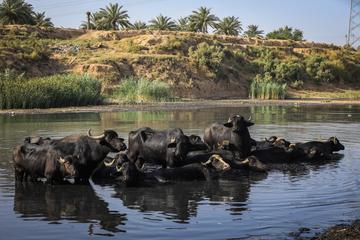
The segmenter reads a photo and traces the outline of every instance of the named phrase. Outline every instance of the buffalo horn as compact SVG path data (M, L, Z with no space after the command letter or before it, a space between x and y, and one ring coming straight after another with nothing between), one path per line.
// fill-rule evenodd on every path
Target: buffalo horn
M61 164L65 164L65 160L66 161L64 158L60 157L58 160L59 163Z
M115 161L115 159L114 159L110 162L108 162L104 161L104 165L107 167L111 167Z
M117 172L121 172L123 168L122 166L120 167L119 168L116 164L116 168Z
M250 161L247 159L246 159L240 163L242 164L246 165L244 164L249 164Z
M212 157L210 157L209 160L208 160L205 162L200 163L205 166L211 163Z
M100 135L96 136L92 136L91 133L91 129L89 129L87 134L88 136L89 137L93 139L97 140L101 139L105 137L105 134L104 133Z
M248 119L248 121L251 121L252 117L251 114Z

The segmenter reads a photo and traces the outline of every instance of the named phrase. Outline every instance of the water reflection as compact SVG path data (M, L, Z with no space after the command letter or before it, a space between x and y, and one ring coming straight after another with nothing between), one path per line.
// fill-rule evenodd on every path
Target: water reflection
M286 107L262 106L260 107L241 107L192 110L67 114L21 115L0 115L0 213L10 214L1 219L0 237L4 233L10 232L9 237L15 239L26 238L26 233L18 232L18 225L30 232L36 224L38 233L31 237L47 239L53 237L83 239L83 236L103 233L133 239L151 236L164 239L172 239L175 235L183 238L214 239L257 237L267 239L288 239L288 233L304 226L321 228L360 216L358 171L360 171L359 144L360 106L292 106ZM145 126L160 129L172 127L181 127L188 134L202 135L205 127L213 122L224 122L231 114L251 115L256 125L250 129L251 135L256 139L277 135L293 141L306 141L320 137L327 138L333 135L338 137L347 149L336 159L318 164L304 164L281 166L267 175L239 173L238 175L226 175L218 182L181 182L172 184L143 186L138 188L125 188L114 183L89 186L85 185L48 186L38 183L26 183L16 186L12 184L14 179L11 161L11 149L26 136L39 135L54 137L61 137L71 134L84 133L91 127L95 133L105 129L113 129L119 132L120 136L127 138L129 131ZM75 228L80 235L74 235ZM55 230L59 235L53 235ZM108 190L111 194L106 196Z
M15 213L20 214L20 217L29 220L40 220L59 223L60 220L71 220L80 223L89 223L89 231L92 231L93 225L95 223L99 224L102 229L113 233L123 231L119 226L124 225L127 219L125 214L110 212L108 208L108 204L98 197L90 185L76 185L78 186L68 185L54 186L38 183L15 183L14 209Z

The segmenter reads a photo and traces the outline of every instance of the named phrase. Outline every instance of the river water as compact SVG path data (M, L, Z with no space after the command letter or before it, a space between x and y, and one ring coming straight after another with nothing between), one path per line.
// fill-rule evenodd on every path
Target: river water
M345 223L360 217L360 146L359 142L360 126L360 106L343 105L345 106L271 106L170 111L60 114L22 115L0 115L0 239L86 239L90 237L94 239L106 238L112 236L123 239L292 239L304 231L301 236L308 237L334 224ZM256 124L250 128L251 136L256 139L277 135L292 141L306 141L316 139L326 139L331 136L337 136L346 148L340 160L336 160L320 165L304 165L297 171L274 171L264 175L249 174L236 180L222 180L210 183L202 182L189 182L133 188L125 188L118 184L96 185L73 185L53 186L39 183L15 184L11 160L11 149L27 136L36 135L48 136L54 138L79 133L85 134L88 128L92 128L94 133L99 133L104 129L113 129L126 139L129 131L145 126L160 129L172 127L180 127L188 134L202 135L205 127L213 122L224 122L232 114L250 115Z

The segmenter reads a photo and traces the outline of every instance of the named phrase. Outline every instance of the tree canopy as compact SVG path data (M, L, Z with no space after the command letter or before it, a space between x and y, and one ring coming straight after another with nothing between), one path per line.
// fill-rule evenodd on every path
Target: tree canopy
M290 40L301 41L303 40L303 33L301 30L297 29L295 29L291 28L293 27L285 26L271 32L266 35L268 37L266 38L273 39Z

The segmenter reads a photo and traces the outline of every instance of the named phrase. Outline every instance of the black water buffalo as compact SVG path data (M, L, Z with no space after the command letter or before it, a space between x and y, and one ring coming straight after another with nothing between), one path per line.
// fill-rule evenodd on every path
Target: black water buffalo
M129 160L126 152L122 152L118 154L113 158L107 157L99 165L94 171L92 175L92 179L112 179L117 177L120 171L121 173L122 169L121 166L122 168L123 163L128 162L129 162Z
M257 150L269 148L276 146L274 147L280 147L287 148L289 147L291 143L288 141L282 138L278 138L277 136L271 136L268 140L266 137L264 141L257 141L257 143L255 149Z
M270 148L261 149L252 151L250 155L255 157L265 164L270 163L282 163L295 162L306 157L303 151L296 150L291 148L287 149L280 147L268 147Z
M295 148L302 150L306 153L310 153L315 156L319 157L323 157L325 158L332 154L341 150L344 150L345 148L336 137L331 137L326 141L312 141L304 143L298 143L294 144Z
M124 162L120 168L119 176L117 179L124 183L128 186L132 186L145 181L156 181L160 182L179 181L204 180L209 181L218 178L220 172L224 172L230 170L230 165L225 162L219 155L212 155L207 161L200 163L195 163L186 165L181 167L173 168L162 168L155 170L151 172L144 173L138 170L133 162Z
M168 166L173 167L180 166L183 159L185 159L191 145L189 138L185 135L181 129L177 128L158 131L154 130L150 128L141 128L135 131L131 131L129 134L129 150L128 157L140 170L145 162L162 165L164 168Z
M203 141L202 140L200 136L195 135L191 135L189 136L188 136L190 144L189 151L190 151L207 150L208 148L207 144Z
M63 156L63 154L59 151L50 146L40 146L32 144L24 144L16 147L13 152L13 159L16 179L20 181L26 181L29 177L31 180L35 180L38 178L46 178L48 183L63 182L64 178L78 178L78 173L74 165L75 162L78 161L77 157L72 155Z
M77 161L74 162L74 166L75 166L79 174L79 178L76 180L83 180L87 181L93 172L97 167L105 158L109 152L117 152L121 151L126 150L126 146L123 138L120 138L116 132L112 130L105 130L101 135L95 136L91 136L91 130L89 129L87 136L79 135L74 135L66 137L61 139L55 140L50 141L48 144L65 155L70 155L77 156Z
M221 146L225 144L229 144L235 148L230 150L235 150L240 153L241 157L247 157L250 153L252 146L256 145L256 141L251 138L249 132L247 128L255 124L245 119L241 116L237 115L228 120L228 122L224 124L214 123L209 127L205 129L204 138L205 143L212 149L215 150Z

